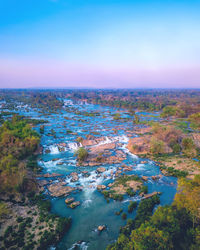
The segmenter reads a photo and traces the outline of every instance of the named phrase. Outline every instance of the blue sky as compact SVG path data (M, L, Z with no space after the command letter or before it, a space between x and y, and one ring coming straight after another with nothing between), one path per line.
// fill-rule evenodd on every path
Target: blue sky
M137 87L149 88L154 87L200 87L200 17L199 13L200 7L200 1L141 1L81 0L4 0L0 0L0 87L128 87L132 88Z

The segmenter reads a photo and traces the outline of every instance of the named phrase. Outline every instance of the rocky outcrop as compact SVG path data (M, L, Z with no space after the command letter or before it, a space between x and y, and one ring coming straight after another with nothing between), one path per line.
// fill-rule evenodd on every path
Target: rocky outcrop
M71 182L77 182L79 180L78 173L77 172L73 172L69 175L72 177Z
M96 168L98 169L96 170L98 173L102 173L106 171L106 168L102 167L98 167L100 168Z
M116 143L112 142L114 143L108 143L100 145L95 146L91 148L90 149L90 153L93 154L97 154L105 151L106 150L112 150L116 148Z
M42 177L46 178L59 177L63 175L56 173L47 173L43 175L40 175L40 177Z
M143 179L141 180L148 181L148 177L146 176L142 176L141 178Z
M74 202L74 198L73 197L71 198L67 198L65 201L66 204L70 204L70 203Z
M61 182L59 183L55 183L48 186L48 189L51 195L51 196L58 197L70 194L71 192L75 190L75 188L69 186L65 186L66 184L65 182Z
M128 144L127 147L130 152L137 155L146 154L151 154L151 146L152 135L145 135L141 137L132 138L130 139ZM173 150L168 146L166 142L162 141L163 143L163 153L172 153Z
M80 205L80 202L78 201L74 202L73 202L68 206L73 209Z
M156 195L160 195L162 193L160 192L156 192L157 191L154 192L149 194L145 194L143 197L145 199L151 198L152 197Z
M145 136L132 138L131 138L128 143L127 147L130 152L134 154L146 154L150 152L150 146L149 144L150 140L150 136L148 135Z
M132 166L123 165L121 166L124 172L128 171L132 171L133 170Z
M101 142L106 140L106 138L104 137L99 137L97 138L92 135L89 135L87 139L83 139L81 143L84 147L87 146L87 147L90 146L94 146L100 143Z
M163 176L161 175L154 175L156 176L151 176L152 180L157 180L161 178Z
M99 190L103 190L107 188L106 187L105 185L97 185L97 189Z

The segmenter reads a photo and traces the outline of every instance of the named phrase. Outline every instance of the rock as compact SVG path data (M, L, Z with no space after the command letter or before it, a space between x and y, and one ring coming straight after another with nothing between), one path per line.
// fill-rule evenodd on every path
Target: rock
M161 176L159 175L155 175L157 176L151 176L152 180L157 180L161 178Z
M96 170L98 173L102 173L106 171L106 168L102 167L98 167L100 168L96 168L98 169Z
M65 147L67 146L67 144L63 142L64 143L59 143L58 146Z
M146 176L142 176L141 178L143 179L141 180L148 181L148 177Z
M79 179L78 174L79 173L73 172L69 175L72 177L71 181L73 182L77 182Z
M106 187L105 185L97 185L97 189L99 190L103 190L107 188Z
M126 168L125 166L123 170L126 171L132 171L133 170L131 166L126 166Z
M88 171L83 171L81 172L83 175L88 174Z
M143 198L146 199L150 198L158 194L161 194L161 192L155 192L157 191L154 192L149 194L143 195Z
M106 226L104 225L99 225L98 227L98 231L101 232L106 229Z
M62 176L62 175L57 173L53 173L49 174L51 173L47 173L42 176L40 176L46 178L57 177Z
M79 201L75 201L77 202L73 202L68 206L73 209L81 204L80 203Z
M57 161L61 159L59 158L56 158L52 159L52 161Z
M90 134L89 134L87 135L86 136L87 140L94 140L95 138L95 136Z
M39 186L44 186L50 183L46 180L39 180L38 183L39 181Z
M109 183L108 186L108 187L112 187L113 183Z
M45 152L47 154L49 154L51 152L50 149L46 149Z
M63 165L65 163L63 162L59 162L55 165Z
M73 196L72 198L67 198L65 201L66 204L69 204L73 202L74 200Z
M112 142L114 143L108 143L100 145L95 146L90 149L90 151L92 154L96 154L104 152L106 150L112 150L116 148L116 143Z
M48 189L51 195L51 196L58 197L65 195L67 195L71 193L71 192L75 190L75 188L68 186L63 186L67 184L64 182L60 182L62 183L55 183L48 186Z

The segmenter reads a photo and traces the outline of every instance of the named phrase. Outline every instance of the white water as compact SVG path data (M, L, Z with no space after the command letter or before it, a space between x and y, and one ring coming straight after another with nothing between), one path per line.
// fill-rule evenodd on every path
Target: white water
M78 147L82 147L82 144L81 143L79 144L75 142L70 142L67 144L69 149L74 152L75 152L80 148Z
M59 154L60 153L58 147L59 146L53 145L48 148L50 150L50 154Z
M72 250L77 249L78 246L79 248L79 249L83 250L87 250L88 248L88 246L86 242L82 242L80 243L74 243L71 248L68 248L68 250Z

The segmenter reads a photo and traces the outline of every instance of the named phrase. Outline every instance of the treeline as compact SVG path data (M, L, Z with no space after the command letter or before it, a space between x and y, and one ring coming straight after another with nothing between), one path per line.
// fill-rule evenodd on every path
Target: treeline
M178 186L178 192L175 197L173 204L169 206L159 206L153 215L151 216L155 202L151 200L143 200L139 205L136 217L134 220L128 220L127 225L120 230L120 234L116 242L106 248L109 250L139 250L143 249L147 250L158 249L167 250L171 249L190 250L194 250L199 249L200 243L200 239L199 235L200 229L200 213L199 209L200 205L200 177L198 174L193 180L179 179Z
M136 109L152 111L159 111L163 110L163 116L170 114L176 114L181 117L187 117L187 116L197 112L200 108L200 90L181 90L151 89L147 90L133 89L99 89L95 90L85 89L73 89L69 90L69 89L58 90L0 90L1 95L0 100L5 101L8 103L12 100L28 104L32 107L36 107L41 108L48 110L56 110L62 108L63 104L61 100L63 98L70 98L77 101L81 101L89 103L111 106L118 108L124 108L132 110ZM171 111L171 107L175 107L175 109L172 110ZM11 108L13 105L11 102ZM164 110L162 109L167 108Z
M85 101L89 103L97 104L111 106L119 108L124 108L132 110L132 109L136 109L154 111L159 111L168 106L185 106L184 108L186 112L185 113L191 112L191 109L196 109L197 111L200 104L200 90L161 90L157 89L153 90L139 90L123 89L121 90L78 90L80 91L75 90L67 91L66 96L75 100L80 101L80 100ZM198 107L195 108L195 103Z
M53 112L63 107L63 103L60 99L61 93L55 92L57 91L39 90L0 90L1 97L0 99L3 103L2 104L2 108L15 109L19 104L28 105L33 108L39 108L46 111L50 111Z

